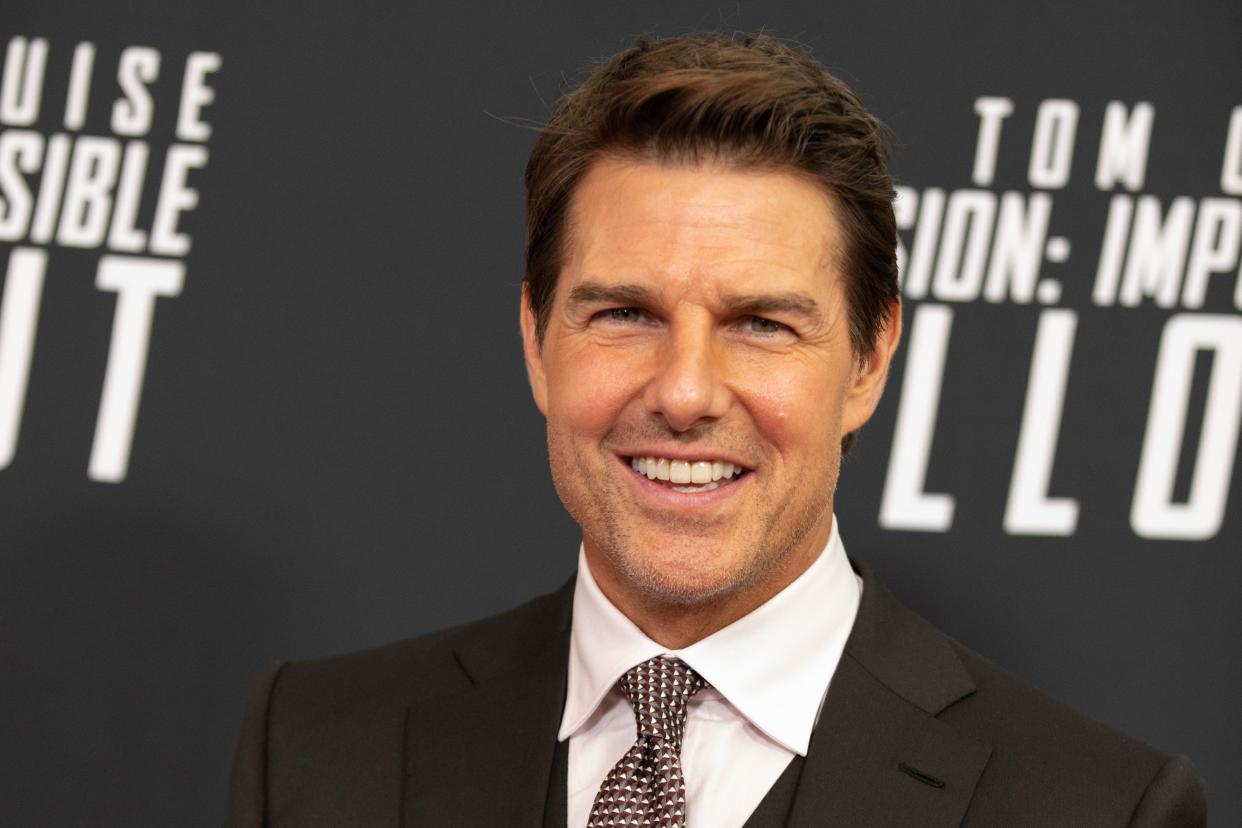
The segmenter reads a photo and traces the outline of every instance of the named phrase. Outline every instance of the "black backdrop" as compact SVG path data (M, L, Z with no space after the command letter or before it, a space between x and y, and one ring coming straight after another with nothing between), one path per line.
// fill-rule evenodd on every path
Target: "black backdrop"
M1242 223L1242 15L1237 4L1134 2L1088 8L1065 4L623 3L191 5L127 0L5 0L0 25L6 59L0 105L0 637L0 820L8 824L219 824L232 745L249 676L268 658L330 655L495 612L561 582L571 571L578 540L549 483L540 420L525 389L516 325L522 242L522 163L563 76L647 33L764 28L803 42L855 87L896 132L906 264L906 343L879 413L846 463L837 508L848 549L870 560L899 594L950 632L1094 718L1200 763L1214 824L1242 824L1240 525L1236 463L1242 376L1238 247ZM928 382L906 384L912 353Z

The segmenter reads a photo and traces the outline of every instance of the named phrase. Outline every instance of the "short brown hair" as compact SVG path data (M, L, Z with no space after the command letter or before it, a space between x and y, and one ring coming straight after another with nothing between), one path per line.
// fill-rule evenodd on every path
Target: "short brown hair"
M846 241L839 261L846 278L850 341L856 359L866 360L892 311L892 300L898 297L893 183L887 168L887 131L844 83L830 74L808 53L767 35L700 34L663 39L644 39L602 64L576 89L561 98L535 144L526 167L527 209L526 285L540 341L545 333L564 253L567 214L576 185L594 162L608 153L675 164L719 161L743 167L784 168L807 174L834 196Z

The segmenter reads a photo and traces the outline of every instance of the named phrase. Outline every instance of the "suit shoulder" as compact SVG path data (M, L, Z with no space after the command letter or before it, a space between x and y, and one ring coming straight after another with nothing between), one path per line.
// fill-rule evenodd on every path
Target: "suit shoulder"
M1185 757L1176 757L1085 716L951 638L950 642L977 685L976 692L943 712L941 718L992 744L992 753L980 785L981 796L975 803L974 817L996 810L980 824L992 824L991 819L1010 819L1006 805L1029 798L1016 793L1021 789L1037 793L1046 814L1082 814L1090 810L1090 824L1127 825L1146 800L1169 796L1167 780L1173 768L1192 781L1171 795L1174 800L1201 800L1202 790L1195 767Z
M963 825L1100 825L1201 825L1203 790L1197 771L1187 759L1176 758L1080 714L945 634L898 600L866 565L854 562L864 581L863 598L846 651L883 686L913 708L987 751Z
M435 698L470 691L474 681L462 654L471 653L520 655L522 644L541 634L544 642L568 608L567 589L494 617L357 652L320 659L279 663L261 673L249 710L234 781L234 809L237 814L279 813L287 824L372 824L401 790L408 711L417 704L435 705Z
M1082 751L1107 754L1117 757L1132 756L1155 769L1169 758L1167 754L1086 716L950 637L949 642L977 684L977 691L959 705L960 712L951 708L944 716L949 719L963 717L976 721L978 727L1001 739L1038 736L1036 742L1060 753Z
M326 711L338 711L355 703L373 708L392 704L403 708L417 698L459 691L470 685L470 677L456 656L460 649L482 639L501 651L521 651L529 638L540 635L562 611L566 596L563 590L535 598L517 607L496 615L414 637L358 651L317 659L286 662L281 668L274 692L274 701L281 708L321 708Z

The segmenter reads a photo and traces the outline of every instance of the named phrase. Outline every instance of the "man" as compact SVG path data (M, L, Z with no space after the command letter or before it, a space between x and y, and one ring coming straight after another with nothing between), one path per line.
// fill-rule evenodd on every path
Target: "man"
M903 608L864 565L848 561L832 509L841 455L878 402L901 329L894 223L881 127L850 91L806 55L770 39L700 36L641 43L610 60L558 105L528 164L528 248L520 321L534 402L546 416L550 465L559 495L584 532L577 576L567 587L497 618L355 655L272 667L260 678L250 705L236 762L230 825L749 825L1196 825L1204 823L1202 791L1194 767L1089 722L999 670Z

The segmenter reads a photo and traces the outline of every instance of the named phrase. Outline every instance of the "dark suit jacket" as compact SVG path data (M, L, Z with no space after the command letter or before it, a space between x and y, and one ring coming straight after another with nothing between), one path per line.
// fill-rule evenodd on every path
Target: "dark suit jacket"
M556 741L565 691L573 581L562 589L495 618L369 651L319 661L276 664L261 674L250 699L235 760L229 826L539 826L564 824L565 780ZM1186 758L1169 756L1081 717L942 634L897 601L866 567L858 567L865 583L861 606L842 660L832 681L786 818L765 818L763 826L1197 826L1205 823L1204 793L1196 770Z

